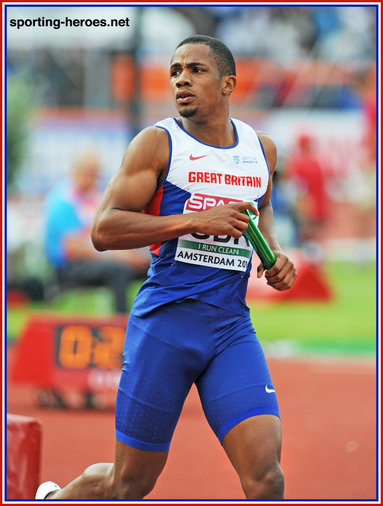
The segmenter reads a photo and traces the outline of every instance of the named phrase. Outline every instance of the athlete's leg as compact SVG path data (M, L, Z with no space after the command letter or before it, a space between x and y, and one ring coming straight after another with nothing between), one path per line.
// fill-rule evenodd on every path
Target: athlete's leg
M247 499L283 499L284 487L284 477L280 466L281 446L281 426L279 417L271 415L260 415L246 419L231 429L224 437L222 444L228 456L239 476L243 490Z
M249 318L223 312L218 315L216 333L216 355L196 382L207 419L222 444L239 475L246 497L250 499L274 499L283 497L283 477L279 463L281 447L281 432L278 403L264 354Z
M130 316L124 350L124 364L119 385L116 403L116 448L114 464L97 464L86 469L82 475L62 490L52 493L48 498L57 499L140 499L146 496L153 487L165 464L171 440L186 396L194 380L205 368L211 357L209 345L204 338L204 330L209 324L214 326L215 319L204 315L204 305L191 301L180 304L169 305L152 312L150 317L142 317Z
M166 462L168 452L154 452L139 450L116 440L115 457L115 463L101 463L90 466L77 478L62 489L49 495L47 499L142 499L151 491Z

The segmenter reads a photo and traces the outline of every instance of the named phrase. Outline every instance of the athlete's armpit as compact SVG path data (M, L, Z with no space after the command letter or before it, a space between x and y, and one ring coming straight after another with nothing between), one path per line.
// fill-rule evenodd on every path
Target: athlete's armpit
M120 169L111 180L104 194L100 207L100 209L114 208L123 210L140 211L144 208L153 196L159 181L166 170L169 158L169 142L167 134L164 130L154 127L149 127L135 137L125 152Z

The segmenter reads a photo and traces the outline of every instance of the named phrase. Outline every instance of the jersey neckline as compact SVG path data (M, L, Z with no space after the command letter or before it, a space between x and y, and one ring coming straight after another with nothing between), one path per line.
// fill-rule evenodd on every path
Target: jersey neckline
M222 147L208 144L201 141L188 132L183 126L179 124L179 123L175 117L171 118L173 119L178 127L186 134L197 142L203 145L217 149L231 149L235 148L238 144L239 142L239 138L237 128L233 120L230 117L230 121L233 126L236 139L236 141L233 145L227 146Z

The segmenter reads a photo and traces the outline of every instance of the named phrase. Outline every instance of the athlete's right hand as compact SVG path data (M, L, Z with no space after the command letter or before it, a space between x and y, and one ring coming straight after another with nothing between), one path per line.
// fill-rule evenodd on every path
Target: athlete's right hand
M188 215L193 221L193 227L196 233L199 233L211 235L229 235L235 238L239 238L247 228L250 218L245 214L240 211L248 209L256 215L259 215L259 213L252 203L245 201L243 202L238 202L216 206L204 211L198 212L194 212Z

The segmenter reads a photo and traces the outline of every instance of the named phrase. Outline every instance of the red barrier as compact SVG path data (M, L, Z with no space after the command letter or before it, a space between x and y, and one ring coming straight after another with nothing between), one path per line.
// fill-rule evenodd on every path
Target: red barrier
M271 288L267 283L267 279L263 276L258 280L256 268L259 262L258 258L254 254L253 261L253 268L248 282L247 299L249 303L256 300L272 302L293 301L302 302L306 301L311 302L316 301L327 302L332 300L334 296L333 290L329 282L322 266L315 263L310 262L296 251L292 251L287 254L293 260L297 273L297 277L291 289L280 292Z
M67 316L63 315L35 314L30 317L25 326L17 343L15 361L11 376L12 381L49 389L75 389L92 391L111 390L116 390L121 370L125 331L128 318L124 316L114 315L102 317Z
M6 499L33 499L40 481L40 469L41 437L42 433L41 426L41 422L37 419L11 414L7 414L7 445L6 449L7 463L7 488Z

